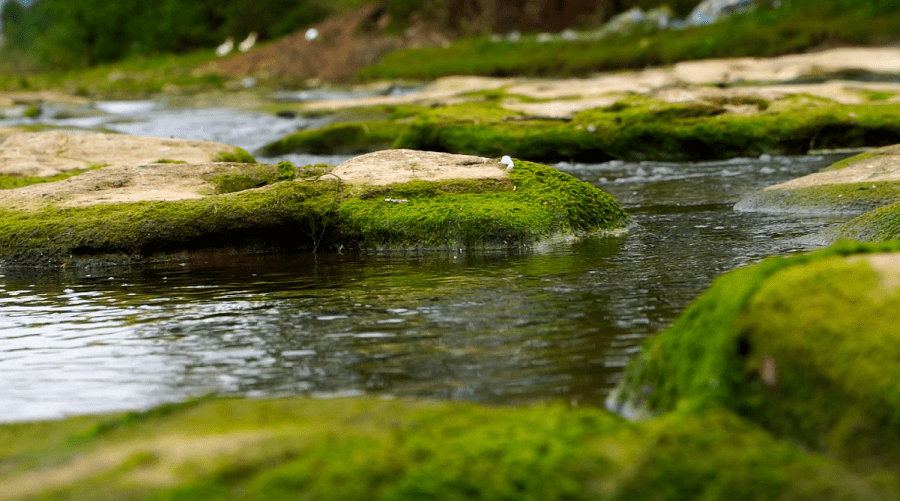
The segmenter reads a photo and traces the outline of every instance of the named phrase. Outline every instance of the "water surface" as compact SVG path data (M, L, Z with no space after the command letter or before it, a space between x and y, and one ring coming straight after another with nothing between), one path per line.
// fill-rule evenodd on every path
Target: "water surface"
M480 253L309 254L247 258L211 255L161 266L109 270L101 274L75 270L45 274L6 271L0 283L0 420L11 421L123 409L136 409L210 393L252 396L309 395L320 398L370 394L519 404L557 398L600 404L643 338L666 327L719 274L769 256L810 250L803 237L843 218L741 213L730 208L744 193L812 172L837 159L831 156L747 158L694 164L613 162L597 165L557 164L560 169L604 188L624 204L635 223L627 235L558 244L539 251Z

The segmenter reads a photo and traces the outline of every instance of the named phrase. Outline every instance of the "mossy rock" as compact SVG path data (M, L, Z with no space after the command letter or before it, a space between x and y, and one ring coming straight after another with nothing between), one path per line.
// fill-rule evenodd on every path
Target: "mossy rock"
M216 164L211 169L237 168L241 170L207 180L218 189L191 187L191 197L179 200L102 203L79 201L74 204L47 202L42 190L54 188L52 183L0 192L0 263L5 266L53 267L86 260L115 261L145 261L171 258L172 254L208 249L223 249L235 252L271 252L322 251L332 249L457 249L522 248L550 240L624 229L629 218L612 197L587 183L543 165L517 161L510 172L496 160L478 159L504 175L499 179L445 179L438 181L415 180L378 186L343 182L335 175L323 175L320 168L302 169L297 179L278 182L290 169L269 166ZM143 172L171 170L184 173L192 165L163 164L135 168L138 174L108 177L102 168L95 173L96 182L81 176L58 183L79 182L98 187L93 196L107 198L132 180L145 181ZM142 194L153 197L159 195L148 189ZM204 189L211 192L201 196L195 193Z
M900 329L900 246L897 242L878 245L846 244L808 255L774 259L721 276L667 331L646 341L640 354L632 361L617 392L611 398L611 405L651 413L726 408L759 423L776 435L862 467L877 466L900 472Z
M77 417L59 421L0 425L0 451L5 459L0 484L4 499L120 500L125 499L182 500L190 499L445 500L533 499L538 500L637 500L898 499L895 482L856 473L834 461L778 441L756 426L726 411L697 416L675 416L636 425L597 408L570 409L558 404L519 408L367 398L324 400L294 398L273 400L205 399L118 415Z
M775 154L802 154L814 149L884 146L900 142L900 124L896 119L900 103L847 105L824 99L805 100L794 95L771 104L748 100L758 111L751 114L732 112L728 100L711 98L709 102L671 103L644 97L630 97L611 106L582 111L571 117L535 117L505 108L496 99L432 107L406 107L401 115L373 121L335 124L316 130L302 131L266 146L263 151L269 155L299 152L323 154L368 151L386 147L438 151L492 157L506 155L538 162L575 161L596 163L616 159L635 161L649 160L692 161Z
M878 208L900 202L900 172L896 167L900 159L900 145L892 145L859 154L835 163L820 172L764 189L745 197L734 206L736 210L761 212L860 215Z
M841 225L834 230L825 233L825 238L833 240L851 240L863 242L880 242L900 240L900 203L893 204L878 208L857 217Z

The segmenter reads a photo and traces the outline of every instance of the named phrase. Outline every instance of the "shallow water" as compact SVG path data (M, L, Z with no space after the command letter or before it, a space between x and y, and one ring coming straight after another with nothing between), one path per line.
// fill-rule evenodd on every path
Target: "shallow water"
M45 274L5 272L0 285L0 421L12 421L123 409L135 409L209 393L261 396L306 394L322 398L366 394L515 403L560 398L600 404L643 338L666 327L721 273L768 256L810 250L801 238L843 218L741 213L730 208L744 193L816 171L839 157L812 156L745 159L704 163L611 163L595 165L559 164L560 169L608 190L627 208L635 223L629 234L512 253L308 254L251 258L211 255L164 266L109 270L101 274L75 271Z

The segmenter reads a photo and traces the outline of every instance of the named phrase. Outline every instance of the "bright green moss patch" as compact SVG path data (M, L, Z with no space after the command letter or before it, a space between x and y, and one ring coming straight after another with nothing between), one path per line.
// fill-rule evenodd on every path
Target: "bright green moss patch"
M254 157L246 151L240 148L235 148L234 153L222 152L215 155L210 159L214 162L243 163L255 164L256 162Z
M289 162L282 162L277 165L259 164L246 164L236 172L214 176L209 180L213 185L216 194L231 193L259 187L280 181L293 179L297 169Z
M490 180L443 183L412 182L365 190L357 197L344 200L337 211L340 219L346 222L345 231L363 247L404 247L413 246L434 248L513 247L528 245L556 235L570 235L623 227L628 217L609 195L596 188L549 167L527 162L516 162L509 183Z
M384 248L506 248L533 245L543 240L623 228L628 217L609 194L549 167L518 161L509 182L482 181L412 182L376 188L342 184L339 180L316 180L329 170L321 165L295 170L292 165L247 165L234 174L215 176L211 181L221 195L182 201L105 204L75 208L51 206L31 212L9 208L0 210L0 258L8 266L55 266L82 258L113 258L146 259L166 253L212 248L269 251L323 250L341 246L351 249ZM295 174L302 180L290 181Z
M657 412L679 409L729 408L762 424L777 434L860 465L876 464L896 469L900 463L900 399L895 382L900 375L898 315L900 299L894 286L884 290L882 278L865 264L851 264L842 259L849 254L900 250L900 243L874 245L847 244L809 255L774 259L721 276L668 330L646 342L640 355L628 367L616 401Z
M591 500L724 499L743 500L792 499L897 499L890 479L879 482L853 472L830 459L804 452L789 443L780 443L759 428L731 414L720 412L697 416L675 416L635 425L604 411L589 408L569 409L555 404L525 408L491 408L470 404L364 399L329 400L290 399L268 400L213 399L142 414L139 420L116 416L0 426L0 444L5 444L5 469L0 475L0 487L7 499L119 500L124 499L180 500L301 499L338 500L475 499ZM28 481L34 471L41 471L40 481ZM102 431L85 434L92 427ZM75 462L83 467L72 471Z
M373 151L390 147L404 127L400 125L395 125L390 122L369 122L365 123L347 123L333 124L319 129L294 133L278 141L266 145L262 150L265 155L275 156L293 152L298 152L316 154L352 154Z
M188 163L186 161L161 158L162 159L158 159L155 163L162 164L184 164Z

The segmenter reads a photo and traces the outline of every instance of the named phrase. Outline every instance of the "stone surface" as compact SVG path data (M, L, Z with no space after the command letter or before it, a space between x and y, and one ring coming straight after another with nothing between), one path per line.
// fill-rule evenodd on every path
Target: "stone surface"
M214 156L220 153L234 153L235 147L218 143L172 139L153 138L112 134L49 131L13 134L0 142L0 174L24 176L50 177L66 171L89 168L94 165L131 166L154 163L162 159L192 163L211 163Z
M336 167L331 173L347 183L382 185L418 180L425 181L437 181L455 179L496 179L500 180L509 178L506 167L496 160L474 156L400 149L379 151L356 157Z

